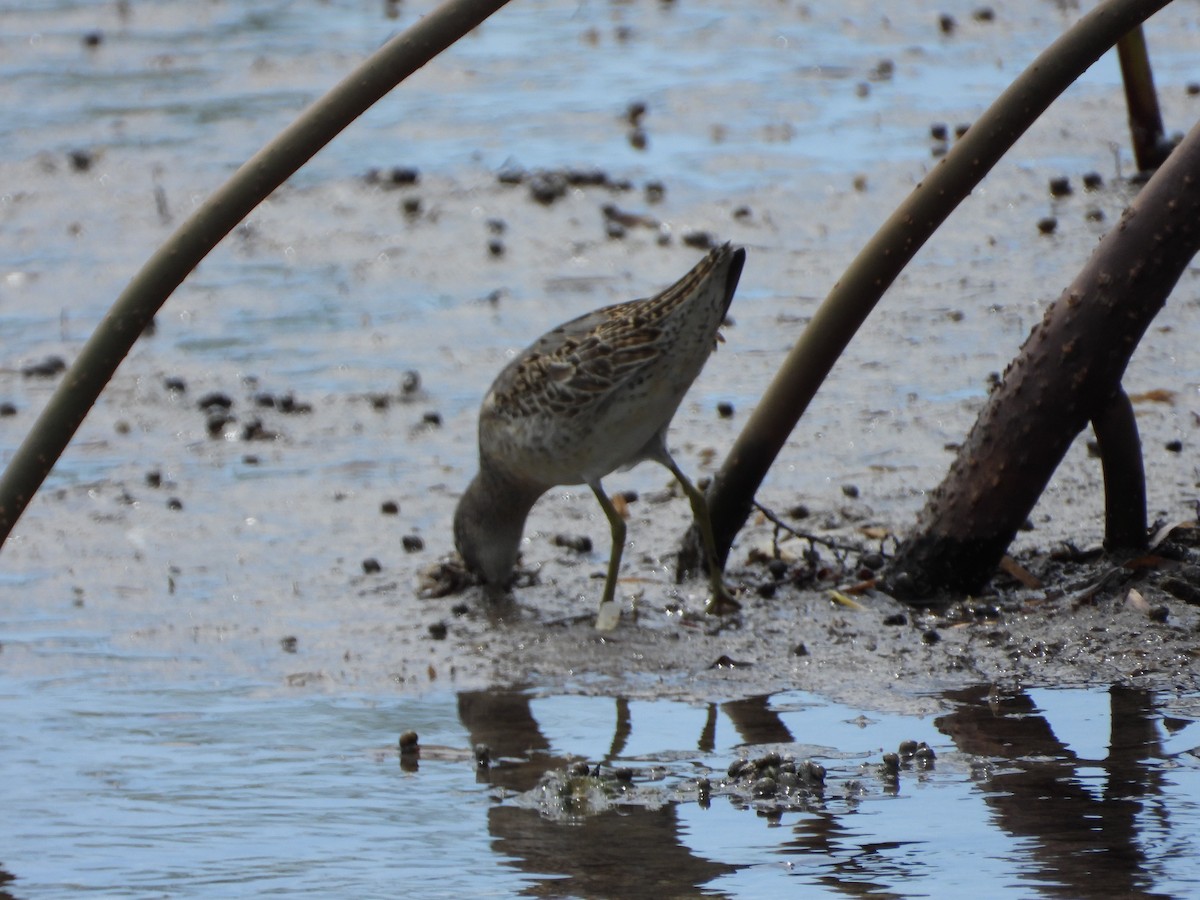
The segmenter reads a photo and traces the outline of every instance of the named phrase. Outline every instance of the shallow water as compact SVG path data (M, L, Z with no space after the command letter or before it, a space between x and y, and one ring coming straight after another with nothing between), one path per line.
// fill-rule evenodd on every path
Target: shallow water
M640 643L620 631L609 648L564 631L569 677L526 667L521 689L499 690L490 651L528 633L415 597L416 570L449 549L446 521L473 465L474 413L486 382L515 349L556 321L671 281L697 258L677 237L701 228L750 248L728 340L681 411L672 434L688 467L700 470L729 442L816 302L895 202L934 164L928 124L968 122L1074 14L1040 1L1005 5L992 25L962 15L954 38L941 36L932 11L862 4L560 3L521 0L381 103L257 211L166 304L155 337L140 342L0 556L1 867L12 897L139 896L768 896L790 892L884 896L1188 896L1198 892L1197 697L1107 684L1143 661L1118 658L1080 689L909 686L884 663L846 675L867 685L850 704L810 691L812 674L797 664L785 693L718 680L707 656L681 670L646 668L602 683L585 662ZM213 186L361 57L427 7L406 1L391 21L376 2L129 2L0 3L0 395L17 413L0 419L0 456L10 455L57 382L21 377L20 367L54 353L69 359L137 267ZM1115 175L1129 164L1115 62L1106 58L983 186L896 287L805 418L759 499L784 510L803 497L820 523L905 522L939 476L987 386L1095 241L1128 197ZM1193 294L1170 306L1126 382L1131 391L1171 387L1182 401L1140 409L1154 515L1178 520L1194 513L1194 462L1160 448L1171 438L1191 439L1200 365L1191 345L1200 311ZM522 599L526 618L555 620L593 593L603 550L574 559L550 545L555 530L603 533L597 511L566 490L540 503L523 552L543 580ZM687 603L661 555L686 518L676 502L635 504L626 572L646 598L639 629L677 639L659 598ZM721 787L731 761L771 750L823 763L827 785L782 809ZM1177 12L1149 33L1168 122L1189 122L1197 23ZM503 167L597 166L634 184L630 192L576 191L548 211L494 178ZM543 774L579 760L633 770L632 791L592 799L613 809L573 817L537 787ZM1098 535L1096 472L1077 464L1058 478L1032 541ZM769 613L779 644L808 643L813 663L835 668L844 632L782 605ZM597 209L607 200L659 217L663 229L608 240ZM1056 202L1044 195L1047 176L1103 171L1107 190ZM883 756L911 738L936 750L935 767L881 776ZM211 438L195 400L210 389L233 396L238 425ZM362 176L400 164L420 169L417 188L381 190ZM259 391L313 402L312 413L289 416L255 403ZM647 147L632 146L624 116L630 102L647 102ZM645 466L620 481L652 498L664 477ZM418 732L422 751L415 769L395 749L402 731ZM1033 222L1051 210L1062 222L1053 240L1035 237ZM485 250L492 218L504 219L505 256ZM276 440L246 441L239 428L259 415ZM420 371L423 388L398 398L405 371ZM488 744L496 763L478 772L472 747ZM847 483L862 487L862 503L844 515ZM714 419L717 400L733 402L741 419ZM663 203L644 198L646 180L665 183ZM694 790L701 773L715 786L706 806ZM400 535L422 536L425 550L400 551ZM450 621L450 641L431 641L429 626ZM420 215L401 215L401 198L420 198ZM165 390L163 376L185 377L186 393ZM383 519L379 501L393 497L403 512Z
M801 691L704 705L512 690L387 696L290 697L246 683L206 687L115 685L66 677L0 681L5 723L0 740L6 775L0 835L13 896L385 896L401 890L410 896L771 896L803 890L805 895L1030 897L1191 896L1200 888L1200 863L1190 851L1200 811L1197 710L1134 689L995 691L982 686L934 698L938 712L917 717L858 710ZM731 795L723 783L730 762L769 751L820 762L828 772L823 789L771 799ZM582 760L605 771L632 769L631 781L604 812L571 810L537 789L543 774ZM938 757L927 770L906 760L894 781L882 774L882 756L906 740L926 741ZM406 729L420 734L420 756L401 757L395 740ZM712 797L699 799L693 785L701 775L712 780ZM491 768L477 768L473 746L490 747Z

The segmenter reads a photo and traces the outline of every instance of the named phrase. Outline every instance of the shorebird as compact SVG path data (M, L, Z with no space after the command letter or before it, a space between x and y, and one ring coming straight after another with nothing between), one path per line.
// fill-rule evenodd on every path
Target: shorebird
M650 459L669 469L689 499L704 546L712 594L707 605L708 612L722 612L739 607L724 586L705 498L678 466L667 448L666 433L676 410L720 338L719 330L733 297L745 259L745 250L727 244L715 249L674 284L654 296L597 309L552 329L534 342L500 372L482 403L479 419L479 471L460 498L454 518L454 542L468 568L488 585L505 587L511 582L527 515L539 496L556 485L588 484L610 523L612 544L596 627L614 628L620 614L614 600L626 531L625 522L600 483L603 476Z

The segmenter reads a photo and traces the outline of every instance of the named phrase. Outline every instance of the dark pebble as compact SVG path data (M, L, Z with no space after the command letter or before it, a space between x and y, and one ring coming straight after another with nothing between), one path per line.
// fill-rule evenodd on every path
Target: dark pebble
M910 758L914 756L918 747L918 743L914 740L909 739L901 742L898 748L898 751L901 756L906 758Z
M993 22L995 19L995 11L989 6L984 6L975 10L972 17L979 22Z
M227 410L231 408L233 404L232 400L228 395L221 392L211 392L202 396L197 402L198 408L202 410L219 409Z
M442 418L439 412L433 411L428 411L423 414L422 419L423 424L436 427L442 425Z
M779 580L786 576L789 567L787 561L780 559L771 559L767 564L767 568L772 577Z
M183 507L182 501L177 498L173 497L168 499L167 504L167 509L174 511L181 511Z
M624 238L627 234L627 230L624 225L615 220L606 218L604 224L605 233L606 237L612 240L619 240Z
M234 421L234 418L227 413L223 412L215 412L208 417L206 421L206 430L210 437L219 438L223 436L225 425Z
M740 205L733 210L732 215L733 218L738 221L745 221L751 219L753 216L753 210L748 206L744 205Z
M914 759L924 767L928 768L936 758L935 752L924 742L920 742L914 752Z
M559 173L538 173L531 178L529 182L530 197L537 203L548 206L565 196L568 185L566 179Z
M798 520L808 518L811 514L810 508L803 504L799 504L788 510L788 515L790 518Z
M882 624L886 626L902 626L906 625L908 621L906 615L902 613L895 613L887 616L882 620Z
M858 498L860 496L860 492L857 486L852 484L847 484L842 486L841 490L844 495L849 498L854 499Z
M555 546L563 547L581 553L588 553L594 548L590 537L584 536L574 536L560 533L555 535L553 542Z
M416 753L419 749L419 739L418 734L414 731L407 731L400 734L398 741L398 746L401 753Z
M797 772L805 781L815 784L823 784L826 777L826 769L820 764L811 760L806 760L802 765L797 768Z
M1154 622L1163 623L1167 622L1169 617L1169 610L1167 606L1163 605L1158 605L1150 609L1147 614L1149 619Z
M940 32L946 35L952 34L956 27L956 21L953 16L946 14L940 14L938 20Z
M368 399L373 409L379 411L385 411L390 407L391 399L387 394L369 394Z
M799 643L792 649L792 655L799 657L803 657L809 655L809 651L807 649L805 644Z
M419 373L415 370L406 370L401 377L401 384L400 388L402 397L411 397L419 391L421 386L421 378Z
M24 377L41 377L45 378L54 377L66 370L67 364L61 357L53 355L22 367L21 372Z
M411 219L418 217L422 210L422 201L420 197L405 197L401 204L401 210L405 217Z
M648 137L644 129L636 128L628 131L628 141L630 146L637 150L645 150L648 145Z
M941 640L940 636L935 629L930 629L923 632L921 639L923 643L930 645L935 644Z
M1082 177L1082 182L1086 190L1092 191L1097 190L1103 186L1103 177L1095 171L1086 173Z
M298 639L294 636L286 636L280 639L280 644L283 651L287 653L293 654L297 652L298 644Z
M1051 216L1040 219L1037 224L1038 231L1042 234L1046 235L1051 234L1056 230L1057 224L1057 219Z
M241 436L243 441L253 441L257 440L264 441L274 440L278 437L277 433L270 430L265 427L261 419L256 417L252 419L243 427Z
M285 414L307 414L312 412L313 408L311 404L306 402L297 401L291 393L287 393L278 399L278 409Z
M82 38L82 42L85 47L92 48L98 47L104 42L103 32L98 31L90 31L84 34Z
M864 554L860 560L862 566L873 571L878 571L883 568L885 564L885 560L882 554L874 552Z
M727 770L728 777L732 779L738 779L753 772L755 768L751 760L740 758L731 763Z
M150 470L145 477L145 483L152 488L157 488L161 487L162 481L162 475L160 470Z
M635 773L632 768L624 767L614 769L613 776L619 781L628 784L633 782Z
M930 134L932 138L939 141L943 141L947 140L949 135L948 130L948 126L944 123L932 123L930 126Z
M1166 450L1173 453L1179 453L1183 450L1183 445L1181 440L1176 439L1168 442L1164 445Z
M639 126L647 111L647 104L642 101L633 101L627 106L625 117L628 124L634 127Z
M11 417L17 415L17 408L12 402L0 402L0 418Z
M424 544L423 540L420 536L411 534L402 536L402 546L405 552L411 553L420 551L424 549Z
M718 415L722 418L730 418L734 415L735 411L733 404L727 401L722 401L717 404L717 409Z
M894 776L899 774L900 768L900 758L898 754L890 752L883 754L882 761L882 769L886 774Z
M497 181L502 184L509 185L518 185L524 182L526 178L526 173L522 170L518 168L506 168L497 173Z
M776 782L773 778L765 777L756 780L753 785L751 792L754 797L773 797L777 792L778 786Z
M1048 187L1051 196L1056 197L1070 196L1073 192L1069 178L1064 176L1050 179Z
M462 602L459 602L453 605L450 610L452 614L457 617L461 617L467 615L470 611L470 605L466 601Z
M1089 209L1085 212L1085 218L1087 221L1100 222L1104 221L1105 217L1103 210L1094 207Z
M260 464L260 458L255 454L247 454L242 457L243 464L252 466Z
M187 389L186 382L183 378L175 376L164 377L163 385L165 389L171 392L184 393Z
M364 573L369 575L381 572L382 567L378 560L374 558L367 558L362 561L362 568Z
M94 155L91 151L83 149L77 149L68 152L67 156L70 165L73 170L77 172L85 172L90 169L94 161Z
M681 239L684 245L695 249L706 250L712 250L717 244L716 239L712 233L705 231L691 231L683 235Z
M489 232L494 235L503 235L507 229L507 223L502 218L488 218L485 224Z
M397 502L392 500L386 500L381 503L381 513L385 515L397 515L399 512L399 506Z
M389 173L388 180L392 185L399 186L415 185L419 180L419 171L414 167L408 167L400 166L391 168Z
M506 250L505 244L499 238L493 238L488 241L487 247L489 255L493 258L497 258L503 256Z
M447 637L448 629L446 623L440 621L432 623L428 626L428 632L431 638L435 640L443 640Z
M650 181L645 184L644 190L645 198L648 203L657 203L662 201L665 196L665 187L661 181Z
M1189 82L1186 86L1185 91L1188 96L1200 96L1200 82Z

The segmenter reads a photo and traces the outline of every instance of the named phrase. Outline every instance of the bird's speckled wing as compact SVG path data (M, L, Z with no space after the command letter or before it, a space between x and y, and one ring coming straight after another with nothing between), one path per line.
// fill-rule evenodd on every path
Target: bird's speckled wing
M574 418L606 402L611 395L638 383L643 371L664 359L671 359L671 346L686 323L680 312L693 299L715 269L733 252L727 244L713 252L675 284L655 296L602 308L570 321L546 333L503 370L491 388L489 413L511 421L546 416ZM700 364L711 350L733 293L714 284L715 302L702 329L704 346L696 350Z

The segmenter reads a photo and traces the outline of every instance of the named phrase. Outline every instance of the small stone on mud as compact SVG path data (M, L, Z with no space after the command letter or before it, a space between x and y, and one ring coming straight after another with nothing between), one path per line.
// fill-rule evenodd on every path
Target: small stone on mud
M364 573L369 575L378 573L381 571L382 567L378 560L374 558L367 558L362 561L362 568Z
M294 636L286 636L280 639L280 644L283 651L287 653L294 654L297 652L298 644L298 639Z
M21 372L24 377L36 377L47 378L56 376L67 369L67 363L60 356L50 355L39 361L22 367Z
M720 418L730 418L734 415L735 411L734 405L727 401L722 401L717 404L717 411Z
M811 514L810 508L803 504L797 504L787 511L790 518L798 520L808 518Z
M204 411L209 411L214 409L229 410L233 404L233 400L226 394L222 392L209 392L201 397L197 402L197 407Z
M1069 178L1063 176L1050 179L1049 184L1049 191L1052 196L1057 198L1071 195L1073 192Z
M164 377L163 385L165 389L171 392L183 393L187 391L186 381L182 377L174 376Z
M162 483L162 473L158 470L151 470L145 474L145 483L152 488L159 488Z
M1103 177L1097 172L1092 171L1084 174L1081 178L1085 189L1089 191L1097 190L1103 186Z
M716 245L716 239L711 232L697 230L685 233L681 239L684 245L695 249L704 250L712 250Z
M15 416L17 413L17 408L12 402L0 402L0 418L5 418Z
M955 30L956 26L956 21L952 15L943 13L939 15L938 21L939 25L939 29L943 34L948 35L952 34Z
M410 534L402 536L402 546L405 552L411 553L420 551L424 549L424 544L423 540L420 536Z
M902 613L895 613L885 617L882 621L882 624L886 626L903 626L907 624L908 620L906 615Z
M431 638L435 640L444 640L447 636L448 632L448 628L445 622L440 621L432 623L428 626L428 632Z
M989 6L984 6L974 10L973 17L976 21L983 22L991 22L995 20L995 11Z
M1165 444L1165 448L1168 452L1179 453L1183 450L1183 444L1181 440L1176 439L1170 441Z
M173 497L168 499L167 504L167 509L174 511L181 511L183 507L182 501L177 498Z
M416 394L420 390L421 384L421 378L419 373L415 370L406 370L401 377L401 384L400 388L402 397L410 397Z
M1042 234L1046 235L1051 234L1056 230L1057 224L1057 219L1052 216L1048 216L1039 220L1037 224L1038 231Z
M489 256L493 258L498 258L504 255L506 251L506 247L503 241L496 238L491 238L487 244Z
M384 515L397 515L399 512L399 506L397 502L392 500L386 500L381 503L380 511Z
M440 413L435 411L427 411L422 416L422 424L434 427L442 426L442 418Z
M792 649L792 655L802 657L809 655L809 651L804 643L799 643Z
M401 208L403 213L406 218L413 219L420 215L422 208L422 202L420 197L413 196L404 198L401 204Z
M553 542L555 546L567 548L579 553L588 553L594 548L590 537L586 536L574 536L563 533L559 533L554 536Z
M854 499L858 498L860 494L858 487L852 484L847 484L842 486L841 490L844 495L849 498Z
M929 629L922 633L921 639L923 643L930 645L938 643L941 639L939 633L934 629Z

